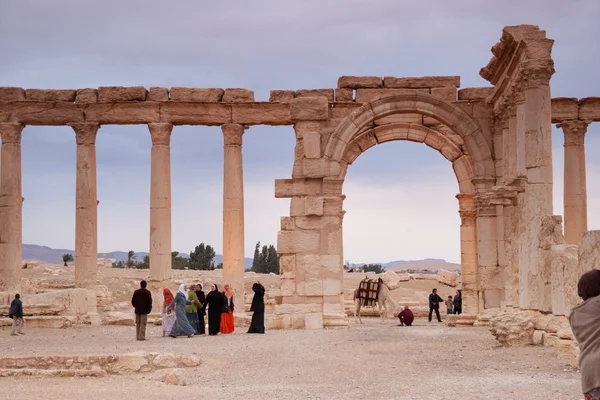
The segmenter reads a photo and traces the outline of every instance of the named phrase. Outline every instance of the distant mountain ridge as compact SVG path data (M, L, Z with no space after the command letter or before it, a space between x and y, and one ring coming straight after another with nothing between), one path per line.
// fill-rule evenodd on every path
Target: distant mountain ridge
M456 269L460 270L460 264L449 263L442 259L427 258L422 260L397 260L384 263L380 263L383 268L397 271L404 269L427 269L431 270L444 269ZM57 264L62 263L62 255L66 253L74 254L74 250L62 249L54 249L47 246L43 246L31 244L23 244L23 260L37 260L42 263ZM107 253L99 253L98 258L116 259L118 261L127 261L127 251L114 251ZM150 254L147 252L135 252L136 260L142 261L145 256ZM244 265L245 269L251 268L253 260L252 258L245 258ZM222 262L222 254L217 254L214 260L216 264ZM189 253L179 253L179 255L185 258L189 257ZM352 263L359 267L367 263Z

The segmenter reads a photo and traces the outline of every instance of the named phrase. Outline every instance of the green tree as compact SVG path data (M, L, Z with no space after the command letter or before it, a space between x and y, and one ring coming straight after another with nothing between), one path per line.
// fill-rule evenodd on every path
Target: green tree
M142 262L138 262L135 264L135 268L138 269L149 269L150 258L149 255L144 256L144 257Z
M363 272L371 272L380 273L384 272L384 271L381 264L367 264L362 267Z
M195 270L214 270L215 268L214 258L216 254L212 246L201 243L200 245L196 246L194 250L190 251L189 268Z
M62 255L62 259L64 263L65 268L66 267L68 262L70 262L74 261L73 255L69 253L67 253Z
M267 259L268 272L271 273L279 274L280 272L279 260L279 256L275 247L276 246L270 245L268 249L268 261Z
M189 264L189 260L188 259L181 256L179 256L179 252L175 251L171 253L172 268L175 269L183 269L187 268Z
M135 252L132 250L128 251L128 252L126 265L130 268L132 268L134 266L136 257L135 256Z
M112 265L113 268L124 268L123 262L121 261L117 261L119 262L113 262Z
M259 265L260 259L260 241L256 244L254 253L252 266L250 270L254 272L257 272L257 269Z
M256 244L253 261L253 264L250 270L257 273L271 273L279 274L279 256L274 246L272 245L260 247L260 241Z

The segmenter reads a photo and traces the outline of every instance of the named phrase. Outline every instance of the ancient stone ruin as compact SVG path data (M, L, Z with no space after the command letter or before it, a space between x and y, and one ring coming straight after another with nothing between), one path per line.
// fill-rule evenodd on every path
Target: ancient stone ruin
M462 89L459 76L413 77L341 76L333 89L272 90L268 103L255 101L253 91L247 89L107 87L61 90L0 87L1 186L0 197L0 287L2 304L8 304L10 294L20 289L22 232L21 133L25 125L68 125L74 130L77 147L75 277L77 288L65 289L75 321L97 321L97 210L95 138L102 124L147 124L152 141L150 219L150 286L156 292L171 280L171 208L170 137L175 125L221 126L224 140L223 248L224 278L239 296L243 291L244 209L242 155L243 132L255 125L290 125L295 129L296 143L292 173L275 181L275 197L290 198L290 215L282 217L277 249L281 257L281 288L276 300L273 328L318 328L347 325L343 294L343 185L347 170L363 151L392 140L405 140L422 143L436 150L451 163L460 189L457 197L460 216L463 313L454 323L461 325L485 324L498 312L526 312L532 315L535 330L547 333L546 342L564 339L568 334L557 335L572 305L578 301L575 291L576 279L585 270L599 266L599 234L587 231L584 137L589 123L600 120L600 98L551 98L550 80L555 71L551 52L554 41L535 25L505 26L499 42L492 47L492 59L479 73L491 86ZM552 215L552 146L551 127L553 123L563 129L565 166L564 238L561 217Z

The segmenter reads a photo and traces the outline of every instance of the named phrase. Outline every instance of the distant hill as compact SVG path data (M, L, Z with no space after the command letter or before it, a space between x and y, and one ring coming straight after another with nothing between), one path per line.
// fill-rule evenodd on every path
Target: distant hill
M384 269L388 269L397 272L397 271L410 270L421 271L426 270L433 271L437 271L441 269L448 270L453 270L460 271L460 264L450 263L442 259L429 258L421 260L397 260L384 263L380 263ZM362 266L367 263L353 263L353 265Z
M62 255L66 253L74 254L74 250L62 249L53 249L49 247L30 244L23 244L23 260L37 260L43 263L58 264L62 263ZM119 261L127 261L127 251L114 251L107 253L99 253L97 258L113 258ZM147 252L135 252L136 259L141 261L145 256L150 254ZM245 269L250 268L253 260L250 258L246 258L244 263ZM217 264L222 262L222 254L216 254L214 261ZM188 258L190 254L184 253L179 253L180 256Z

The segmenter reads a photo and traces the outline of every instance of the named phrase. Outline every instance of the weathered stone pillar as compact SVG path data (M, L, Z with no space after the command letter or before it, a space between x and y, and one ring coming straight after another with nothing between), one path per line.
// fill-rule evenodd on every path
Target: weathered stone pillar
M585 121L571 120L558 125L563 130L564 136L564 236L568 244L579 244L587 230L587 207L586 174L584 139L588 125Z
M148 123L152 142L151 155L151 177L150 200L150 279L149 286L153 293L155 308L162 303L162 297L159 290L172 278L171 263L171 188L170 165L170 138L173 125L166 123ZM153 309L153 313L159 313L161 309Z
M456 196L459 201L459 212L461 219L460 235L461 239L461 257L462 293L463 305L461 313L475 317L478 313L479 309L479 282L478 265L477 242L476 212L475 205L475 194L460 194Z
M76 217L75 240L75 279L77 287L87 288L92 287L97 281L97 203L96 154L95 143L97 132L100 127L98 123L74 123L70 125L75 132L77 146L76 185Z
M243 304L245 298L244 283L244 203L243 180L242 147L242 138L245 127L238 124L224 124L222 128L224 139L224 169L223 192L223 284L229 284L239 304Z
M20 287L20 276L22 257L22 202L23 204L21 173L21 135L24 125L16 123L0 123L0 138L2 142L1 152L0 183L0 291L18 291Z

